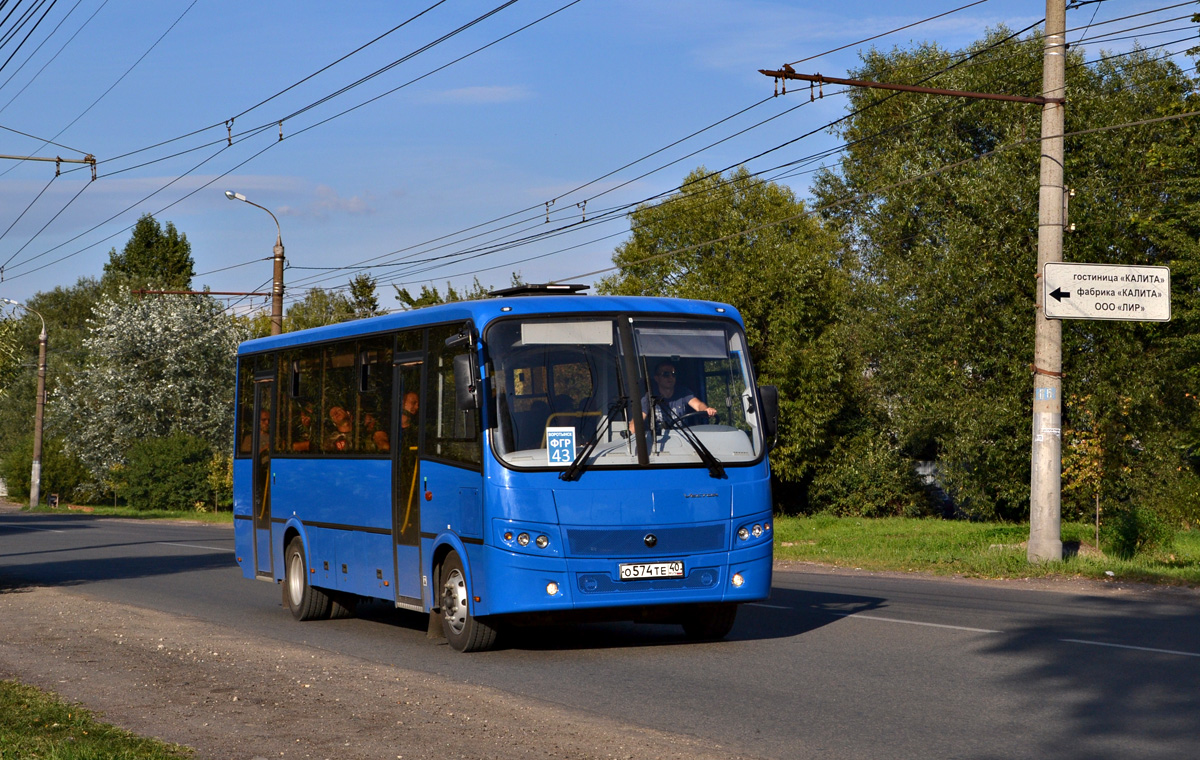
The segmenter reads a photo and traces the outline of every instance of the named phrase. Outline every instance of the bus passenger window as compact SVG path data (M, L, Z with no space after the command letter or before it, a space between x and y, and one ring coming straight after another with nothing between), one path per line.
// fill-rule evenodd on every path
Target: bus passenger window
M359 342L359 404L356 435L358 443L358 451L365 454L377 454L390 452L391 448L388 430L391 413L392 371L392 337Z

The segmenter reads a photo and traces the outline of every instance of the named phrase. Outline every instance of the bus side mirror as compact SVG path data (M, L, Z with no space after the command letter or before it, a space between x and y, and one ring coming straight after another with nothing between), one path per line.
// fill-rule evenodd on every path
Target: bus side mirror
M475 365L470 354L460 354L453 357L453 369L455 385L456 404L458 409L467 410L479 408L478 376Z
M770 385L763 385L758 388L761 401L762 422L764 435L770 442L773 448L778 432L778 417L779 411L778 390L776 386Z

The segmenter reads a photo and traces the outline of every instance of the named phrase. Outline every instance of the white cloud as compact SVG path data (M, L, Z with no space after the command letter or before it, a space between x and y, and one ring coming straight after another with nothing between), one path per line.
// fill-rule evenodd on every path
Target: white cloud
M281 206L276 210L279 216L326 218L331 215L369 215L374 213L375 208L370 194L342 197L334 188L320 183L314 190L315 198L300 206Z

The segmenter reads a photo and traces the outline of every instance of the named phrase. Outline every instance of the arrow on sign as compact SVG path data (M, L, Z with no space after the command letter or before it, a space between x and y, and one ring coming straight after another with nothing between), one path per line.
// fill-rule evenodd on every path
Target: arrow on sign
M1060 301L1064 298L1070 298L1071 296L1069 292L1065 292L1061 290L1062 289L1057 287L1050 294L1056 301Z

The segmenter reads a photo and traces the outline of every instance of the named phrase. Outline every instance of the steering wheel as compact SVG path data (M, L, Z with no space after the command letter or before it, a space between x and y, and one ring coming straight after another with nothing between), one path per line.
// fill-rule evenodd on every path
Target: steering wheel
M707 411L701 410L692 410L674 419L668 424L667 428L675 428L681 426L691 426L697 424L696 422L687 422L690 418L702 417L704 421L702 424L709 424L710 419ZM716 420L715 414L710 420Z

